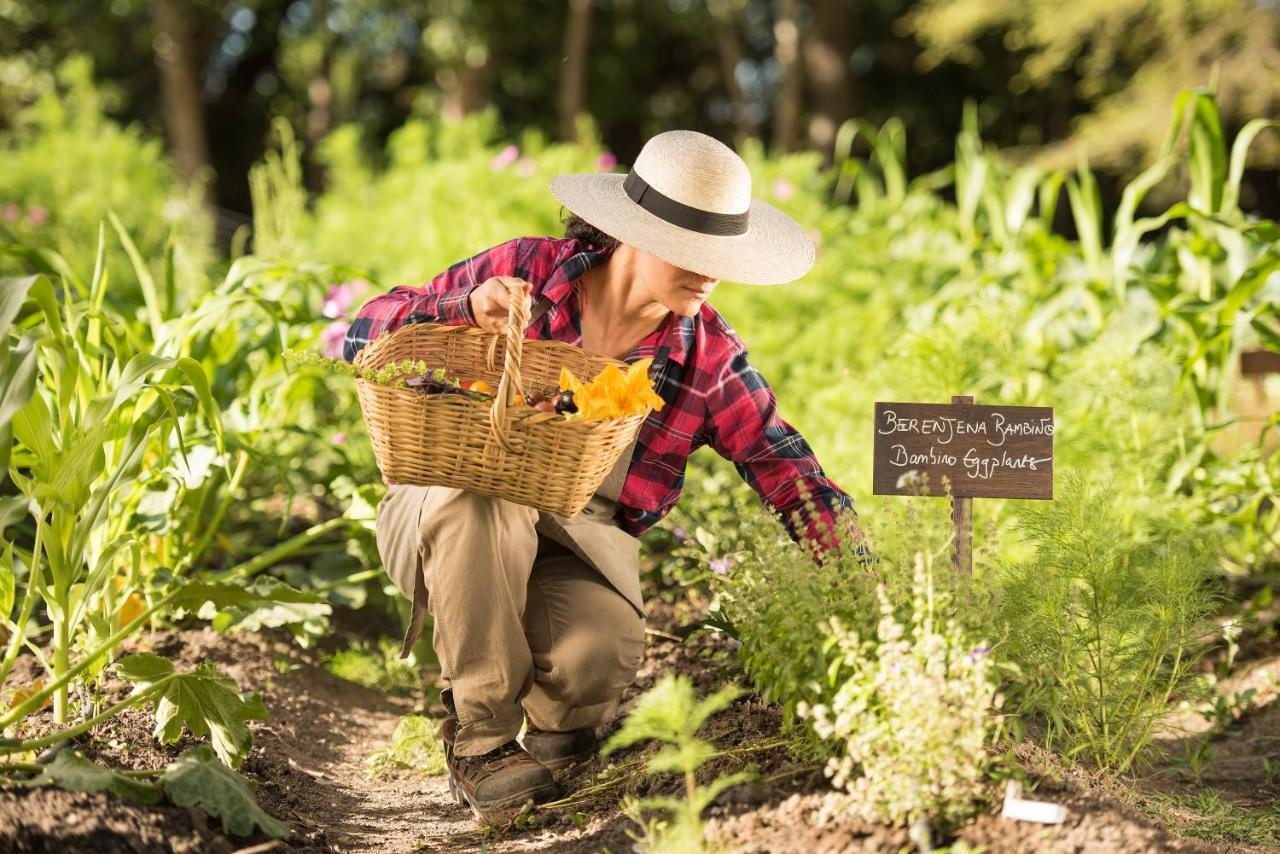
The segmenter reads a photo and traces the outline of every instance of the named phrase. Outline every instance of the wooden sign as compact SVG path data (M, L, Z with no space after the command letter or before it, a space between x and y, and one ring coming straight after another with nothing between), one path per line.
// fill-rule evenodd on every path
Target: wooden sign
M1273 373L1280 373L1280 353L1264 350L1240 352L1241 374L1248 376L1262 376Z
M953 560L957 570L972 573L972 498L981 497L1053 499L1052 473L1054 421L1052 407L995 406L975 405L971 396L953 396L951 404L877 402L875 417L873 494L945 496L950 491L952 520L956 533Z
M943 478L949 479L952 496L1052 499L1054 419L1052 407L1038 407L876 402L873 483L874 494L918 495L922 476L930 495L944 495Z

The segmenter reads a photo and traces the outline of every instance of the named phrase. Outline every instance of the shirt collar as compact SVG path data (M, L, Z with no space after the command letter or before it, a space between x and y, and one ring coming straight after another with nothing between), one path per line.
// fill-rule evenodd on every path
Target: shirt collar
M605 262L613 249L598 249L580 241L571 241L569 257L555 268L541 293L550 300L554 309L562 310L565 302L573 291L575 282L589 269ZM695 336L697 317L681 317L672 313L668 319L665 332L656 349L654 360L656 364L671 358L683 367Z

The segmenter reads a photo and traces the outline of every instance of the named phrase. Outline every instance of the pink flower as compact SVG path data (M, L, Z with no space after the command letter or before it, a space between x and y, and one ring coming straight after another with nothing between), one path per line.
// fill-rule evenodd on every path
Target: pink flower
M340 445L345 443L346 438L345 432L339 432L334 434L331 438L331 443L335 445Z
M501 170L519 158L520 154L519 148L513 144L509 144L498 154L491 161L491 169L495 171Z
M732 559L727 557L710 560L710 568L713 573L722 576L726 576L732 563Z
M342 358L345 338L350 323L340 320L335 320L324 329L321 335L322 349L325 356L336 359Z
M527 157L523 157L517 162L515 170L517 174L523 177L531 176L535 170L535 162L531 159Z
M779 199L785 201L791 199L794 195L794 187L788 179L784 178L779 178L774 181L771 189L774 196Z
M330 284L320 313L325 317L332 319L344 317L355 299L355 289L352 283Z
M17 204L10 202L4 205L0 214L6 222L15 222L21 217L21 209Z
M616 167L618 162L616 157L612 152L606 151L597 156L596 166L598 171L611 171Z

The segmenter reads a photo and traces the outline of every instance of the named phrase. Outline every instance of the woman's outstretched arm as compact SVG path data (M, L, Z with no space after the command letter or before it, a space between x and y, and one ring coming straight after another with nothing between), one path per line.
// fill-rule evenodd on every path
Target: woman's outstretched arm
M859 530L840 531L838 515L847 510L850 518L856 518L852 499L826 476L804 437L778 415L776 396L762 375L749 363L745 349L732 354L719 373L707 397L707 412L704 429L709 444L722 456L733 462L746 483L756 491L765 505L777 515L795 542L812 546L819 555L842 544L845 533L860 539ZM815 519L805 519L805 497L801 484L815 506ZM797 510L802 515L800 526L792 519Z

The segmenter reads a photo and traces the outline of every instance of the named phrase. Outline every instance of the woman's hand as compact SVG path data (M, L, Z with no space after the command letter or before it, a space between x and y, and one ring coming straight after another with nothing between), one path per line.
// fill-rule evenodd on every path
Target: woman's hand
M505 276L496 276L488 279L469 293L469 304L477 326L489 332L502 335L506 333L510 302L507 282L524 282L517 277Z

